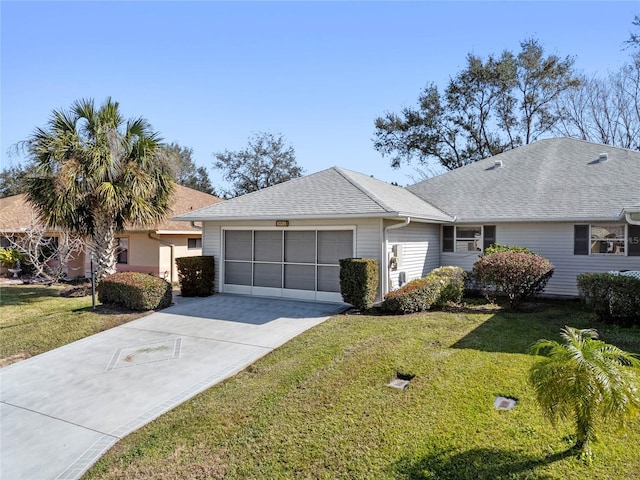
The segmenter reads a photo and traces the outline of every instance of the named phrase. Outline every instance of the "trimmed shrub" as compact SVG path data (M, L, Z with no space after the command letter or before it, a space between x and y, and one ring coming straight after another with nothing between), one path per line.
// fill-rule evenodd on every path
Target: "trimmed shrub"
M506 251L481 256L474 264L473 275L480 283L487 299L492 300L493 295L503 294L507 296L511 309L525 299L536 295L542 291L553 274L554 268L552 263L546 258L536 254L512 251Z
M345 259L340 259L340 287L343 300L360 310L366 310L372 307L375 301L379 280L379 269L377 261L373 259L361 258L347 258Z
M120 272L101 279L97 288L98 298L101 303L121 306L133 310L141 311L162 309L171 305L172 299L172 289L171 284L161 278L138 272Z
M404 314L422 311L430 309L438 300L443 287L443 283L441 278L434 276L412 280L400 288L388 293L385 298L382 304L382 310L389 313L396 314Z
M534 254L531 250L525 247L515 246L511 246L499 244L492 244L484 250L484 254L500 253L505 252L516 252Z
M602 273L585 273L577 275L577 284L581 300L585 303L586 306L592 309L600 321L616 323L623 325L640 324L640 280L634 277Z
M215 264L213 256L194 256L190 257L181 257L176 259L176 263L178 268L178 275L182 297L191 297L198 296L203 297L212 295L214 290L214 280Z
M436 278L442 283L442 289L439 297L436 303L438 306L442 306L448 303L461 303L465 289L465 280L466 274L462 268L454 266L444 266L433 270L426 276Z

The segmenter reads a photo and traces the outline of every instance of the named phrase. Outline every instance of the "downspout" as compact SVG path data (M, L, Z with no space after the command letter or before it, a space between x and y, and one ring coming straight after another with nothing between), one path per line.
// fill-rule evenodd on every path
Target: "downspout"
M172 243L153 236L151 231L148 232L148 237L166 246L170 246L170 259L169 282L173 284L173 273L175 257L174 249L175 245Z
M408 215L402 223L396 224L391 225L384 228L384 249L382 257L384 267L381 269L383 273L382 278L382 288L381 295L384 299L384 295L389 292L389 287L391 283L390 274L390 270L389 259L387 258L388 246L388 231L405 227L411 223L411 219Z

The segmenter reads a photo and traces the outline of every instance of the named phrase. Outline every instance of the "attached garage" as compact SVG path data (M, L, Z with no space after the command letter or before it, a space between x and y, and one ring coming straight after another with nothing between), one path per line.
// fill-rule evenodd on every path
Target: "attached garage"
M437 265L439 257L438 236L440 223L454 220L406 190L365 175L335 167L317 173L295 179L179 216L179 220L203 222L203 254L215 256L215 289L222 293L283 297L317 301L342 302L339 279L339 259L352 257L373 258L380 265L379 300L393 284L389 274L388 258L390 249L388 234L396 244L407 244L401 264L407 281L422 274L426 265ZM415 241L412 235L416 232L435 232L432 236ZM400 232L407 227L412 230L409 234Z
M329 301L341 301L339 278L339 259L355 256L355 228L333 229L244 229L224 228L223 233L223 262L221 273L224 292Z

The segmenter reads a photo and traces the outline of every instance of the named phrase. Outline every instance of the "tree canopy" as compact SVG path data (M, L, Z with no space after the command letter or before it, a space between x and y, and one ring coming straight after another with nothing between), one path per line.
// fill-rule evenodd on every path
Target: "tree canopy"
M204 167L197 167L192 158L193 154L193 149L183 146L173 142L165 147L167 151L173 160L174 164L176 181L178 184L213 195L216 194L208 173Z
M24 193L26 193L28 188L28 178L34 176L35 172L35 167L31 164L24 166L17 164L6 168L0 171L0 198L3 198Z
M492 54L485 60L473 54L468 54L466 68L455 75L441 94L434 84L428 85L418 97L418 107L406 107L399 113L387 113L375 120L374 147L385 156L390 154L392 167L397 168L404 162L409 163L415 160L425 165L434 158L446 169L453 169L534 141L544 135L549 134L560 119L554 102L561 94L579 85L580 80L573 72L573 57L561 58L555 55L545 55L543 48L534 38L521 42L521 50L517 55L507 50L498 56Z
M54 110L45 128L37 128L24 144L36 168L36 176L28 181L28 198L45 224L89 237L90 247L96 255L99 277L116 272L116 233L123 230L126 225L139 226L151 225L164 219L169 210L175 183L170 159L161 146L161 139L144 118L126 119L120 114L118 103L108 98L98 109L90 98L74 102L69 110Z
M227 151L214 153L214 167L222 172L224 180L231 183L231 189L225 190L224 194L227 198L234 197L249 193L299 177L303 174L303 169L296 163L294 147L285 145L285 140L282 134L274 134L266 132L259 132L249 138L247 147L238 151Z

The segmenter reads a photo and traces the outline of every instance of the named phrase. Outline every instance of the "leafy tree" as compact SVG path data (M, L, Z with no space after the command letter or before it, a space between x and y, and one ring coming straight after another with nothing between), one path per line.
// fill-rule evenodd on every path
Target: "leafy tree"
M284 182L302 175L303 169L296 163L295 152L292 146L286 146L282 134L275 134L262 132L255 134L249 138L247 147L238 151L227 151L214 153L215 160L214 168L221 170L225 181L231 182L233 188L225 191L225 197L234 197L249 193Z
M629 39L624 42L629 46L627 47L633 47L640 48L640 33L631 32ZM640 15L635 15L633 22L632 20L632 25L640 29Z
M182 146L174 142L166 147L166 151L173 157L175 164L175 174L177 183L181 185L213 195L215 195L215 191L213 187L207 171L204 167L197 167L192 159L193 149Z
M35 167L31 164L24 167L17 165L11 166L0 171L0 198L3 198L20 194L26 193L28 187L27 184L27 179L34 175Z
M579 85L579 80L573 73L573 57L563 58L553 55L545 56L543 49L536 40L530 39L521 43L521 51L516 55L506 50L499 56L491 55L485 60L472 54L467 55L467 67L451 79L442 94L434 84L427 86L418 98L418 106L404 108L400 114L388 113L376 119L374 147L384 155L391 155L391 166L398 169L403 161L409 163L414 160L426 165L434 158L445 168L453 169L534 141L543 135L550 133L560 118L553 102L564 92Z
M591 329L581 330L567 326L561 332L564 343L548 340L540 340L532 346L532 354L548 353L547 357L539 361L532 366L529 373L529 380L535 391L536 398L546 416L554 423L559 419L572 419L576 426L576 447L584 459L592 458L591 444L595 439L595 432L599 424L611 419L622 422L636 414L640 406L638 369L640 365L640 361L632 354L599 340L597 332Z
M606 78L590 78L583 77L580 88L576 89L559 99L558 108L563 112L562 121L557 124L556 131L562 135L629 149L640 150L640 53L633 62L622 67L618 72L609 74Z
M24 147L37 167L37 177L29 180L28 198L45 224L52 227L57 226L72 233L89 237L91 248L95 251L99 278L116 271L116 232L122 231L126 224L141 226L160 222L169 210L171 197L175 185L170 159L161 147L161 140L144 118L125 120L119 111L119 104L109 98L97 109L92 99L77 100L68 111L54 111L45 128L36 129L30 138L24 142Z

